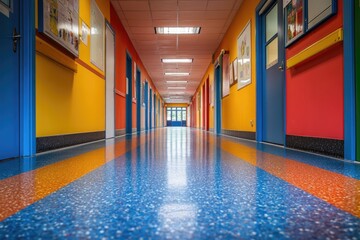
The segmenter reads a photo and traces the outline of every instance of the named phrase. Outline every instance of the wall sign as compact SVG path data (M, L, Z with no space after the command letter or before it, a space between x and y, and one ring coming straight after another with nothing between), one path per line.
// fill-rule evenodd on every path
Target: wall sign
M240 89L246 86L251 83L251 22L249 21L243 30L240 34L237 40L238 52L238 65L237 63L238 71L238 89Z
M44 33L50 37L72 53L73 55L78 56L79 36L79 5L78 0L39 0L39 31Z

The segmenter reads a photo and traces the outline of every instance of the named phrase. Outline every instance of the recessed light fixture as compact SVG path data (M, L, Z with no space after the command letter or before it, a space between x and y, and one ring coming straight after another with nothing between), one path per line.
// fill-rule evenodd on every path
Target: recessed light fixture
M166 76L189 76L190 74L191 73L179 72L167 72L163 74Z
M201 27L155 27L155 33L158 34L198 34L200 33Z
M162 59L160 60L164 63L192 63L193 61L193 59Z
M177 90L183 90L187 88L185 87L168 87L168 89Z
M170 81L165 81L169 84L186 84L189 82L187 81L176 81L168 80Z
M174 95L180 95L185 93L183 92L169 92L169 94Z

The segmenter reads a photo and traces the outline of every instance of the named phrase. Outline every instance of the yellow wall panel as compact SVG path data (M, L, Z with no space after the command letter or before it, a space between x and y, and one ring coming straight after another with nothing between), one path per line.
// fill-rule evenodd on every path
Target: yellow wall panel
M84 132L103 131L105 127L105 81L82 66L78 66L78 74L72 71L55 62L50 60L42 55L36 54L36 133L37 137L67 134Z
M260 0L256 0L254 1L243 1L234 19L226 33L224 38L215 53L215 57L217 57L222 49L229 51L230 57L230 61L233 61L237 56L237 38L248 22L251 21L251 50L252 62L251 66L252 70L252 83L244 88L237 90L237 84L232 86L230 90L230 95L229 95L222 99L222 129L228 130L247 131L255 132L256 126L256 61L255 57L256 53L255 48L255 31L256 27L255 18L255 10ZM213 84L214 74L214 68L212 62L203 78L201 86L203 85L207 77L210 76L211 85ZM214 128L214 108L210 108L210 128Z
M79 64L73 59L66 56L58 50L53 50L57 52L51 56L47 57L41 54L36 54L36 137L38 137L100 131L104 131L105 127L105 80L101 77L105 73L95 67L90 61L90 37L86 47L80 40L79 49L79 60L85 64ZM80 28L83 21L90 27L90 0L81 0L79 3L79 24ZM96 0L97 3L105 18L110 19L110 0ZM56 62L59 55L62 55L76 66L77 72L71 70ZM99 73L95 75L89 68ZM38 25L36 11L36 28Z

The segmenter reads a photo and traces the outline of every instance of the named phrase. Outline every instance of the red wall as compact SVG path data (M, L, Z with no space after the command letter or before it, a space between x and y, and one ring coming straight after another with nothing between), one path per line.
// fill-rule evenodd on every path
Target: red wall
M344 59L343 54L343 44L338 44L313 58L293 68L286 71L286 111L287 127L286 134L289 135L326 138L343 140L344 136L344 95L343 78L344 70L343 63ZM307 34L301 39L286 49L286 57L287 59L339 28L343 25L343 5L342 0L339 0L337 14Z
M115 48L116 55L115 80L115 88L119 94L116 94L115 102L116 106L116 121L115 123L116 129L125 129L126 123L126 107L125 94L126 88L125 84L126 80L126 50L131 55L133 62L135 61L137 66L141 72L141 79L143 83L147 79L152 89L156 89L143 64L124 28L112 5L111 4L110 11L110 21L113 28L115 32L116 43ZM133 110L132 119L132 125L135 129L136 125L136 103L133 103L132 112ZM135 69L132 67L132 71ZM131 74L134 76L134 73Z

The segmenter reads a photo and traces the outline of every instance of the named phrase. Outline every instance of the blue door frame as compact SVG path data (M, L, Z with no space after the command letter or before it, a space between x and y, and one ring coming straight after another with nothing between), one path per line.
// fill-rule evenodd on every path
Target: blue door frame
M148 130L149 128L149 105L148 103L149 99L148 101L149 92L148 87L149 89L148 84L148 83L146 80L145 85L145 89L144 93L145 92L144 96L145 106L145 130Z
M354 1L343 1L343 34L344 68L344 158L348 160L356 160L356 120L355 113L356 115L355 92L355 45L354 38L355 40L354 25L355 18L354 13Z
M152 97L154 97L153 101L154 105L154 124L153 122L154 128L158 127L156 125L157 115L156 117L157 113L156 110L157 112L156 99L156 95L154 92L154 96Z
M221 93L222 87L221 89L222 75L222 68L221 64L218 64L215 69L215 75L214 79L215 83L214 85L215 89L214 94L215 104L214 102L215 114L215 134L219 135L220 133L221 135ZM219 60L220 63L222 63L222 55L220 55Z
M17 156L30 156L36 154L36 136L35 105L35 33L34 29L35 23L35 1L13 1L13 3L19 7L14 8L10 15L15 14L19 20L19 24L16 31L21 35L18 46L17 51L19 55L19 68L15 69L18 71L18 84L17 88L18 96L18 109L19 121L16 127L18 132L18 147ZM11 38L8 38L10 42L10 50L12 46L12 42ZM11 36L12 31L9 33L4 33Z
M273 8L274 5L277 1L278 7L278 14L281 13L278 19L278 26L281 30L278 31L277 37L279 38L279 42L283 42L284 36L283 27L284 29L282 14L283 16L282 0L275 1L267 6L267 9L260 14L260 12L267 1L266 0L262 0L256 8L256 32L258 32L256 39L256 60L256 74L258 77L256 91L256 120L257 118L256 140L261 142L266 141L272 142L278 144L285 145L286 142L285 138L286 134L286 110L285 103L286 105L285 96L286 87L285 76L285 72L276 72L283 80L283 84L280 91L277 95L281 95L279 99L280 102L277 107L279 113L274 115L279 115L281 123L276 129L269 128L269 121L270 113L265 109L270 106L264 105L271 96L266 94L268 91L270 86L265 86L264 82L267 77L266 62L265 34L265 16L268 11ZM285 61L285 48L284 44L279 44L279 47L284 46L279 52L278 63L271 68L273 68L271 74L275 74L276 71L278 71L277 66L282 67ZM275 129L277 133L274 133Z
M153 106L152 101L152 90L150 87L149 96L150 96L149 99L149 107L150 105L149 114L149 129L152 129L152 104Z
M142 104L140 95L141 89L141 73L139 69L137 67L136 72L136 88L137 108L137 112L136 110L137 116L137 132L140 132L141 130L141 106Z
M126 53L126 85L127 83L126 90L127 88L126 95L126 134L131 134L132 132L132 59L129 53Z

